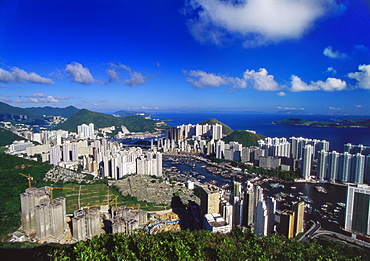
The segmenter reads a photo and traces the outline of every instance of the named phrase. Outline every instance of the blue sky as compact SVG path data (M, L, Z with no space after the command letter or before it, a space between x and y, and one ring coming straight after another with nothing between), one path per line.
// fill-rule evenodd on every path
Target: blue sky
M0 5L0 101L19 107L64 107L69 105L101 112L113 112L119 110L146 110L209 111L213 110L278 112L287 110L295 113L370 114L370 3L366 0L233 0L229 1L213 0L160 0L104 0L62 0L1 0Z

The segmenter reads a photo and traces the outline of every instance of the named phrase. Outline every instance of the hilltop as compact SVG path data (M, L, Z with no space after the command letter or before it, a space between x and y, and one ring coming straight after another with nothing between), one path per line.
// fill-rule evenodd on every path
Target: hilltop
M292 117L285 119L277 121L278 122L273 122L274 124L287 125L305 126L316 127L343 127L360 128L358 127L366 128L370 128L370 119L364 119L366 118L360 119L353 118L351 119L341 120L331 119L335 121L336 122L315 121L310 121L296 117Z
M230 134L223 138L222 140L227 143L231 141L235 141L240 143L244 146L243 147L257 146L258 144L258 140L264 139L266 137L261 135L252 133L244 130L235 130Z
M221 122L216 119L212 118L208 119L198 124L203 125L208 124L210 125L219 124L223 126L222 129L223 135L228 135L232 133L233 131L229 126Z
M46 107L34 107L26 108L26 110L35 114L41 117L46 116L61 116L67 118L69 117L78 111L80 110L73 106L68 106L64 108L60 108L56 107L44 106Z
M84 124L94 123L95 128L102 128L112 126L120 127L122 125L126 126L127 129L131 132L144 132L146 131L151 132L155 132L158 128L162 128L169 127L166 125L162 125L158 127L157 126L158 121L147 119L140 116L130 116L122 118L118 118L113 116L101 113L95 112L90 111L86 109L82 109L77 112L69 117L65 122L57 125L54 129L62 129L75 132L77 131L77 126Z

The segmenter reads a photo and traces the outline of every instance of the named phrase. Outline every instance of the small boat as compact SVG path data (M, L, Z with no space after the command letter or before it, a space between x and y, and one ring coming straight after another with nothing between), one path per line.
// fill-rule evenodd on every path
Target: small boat
M317 191L317 192L326 194L327 192L327 191L324 187L320 186L315 186L315 187Z

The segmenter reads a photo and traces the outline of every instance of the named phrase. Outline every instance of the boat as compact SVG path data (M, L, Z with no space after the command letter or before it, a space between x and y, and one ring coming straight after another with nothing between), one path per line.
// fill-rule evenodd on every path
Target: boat
M295 186L291 186L291 189L294 190L297 188Z
M216 185L218 182L219 181L213 180L211 179L209 183L213 185Z
M315 187L317 191L317 192L326 194L327 192L327 191L324 187L320 186L315 186Z
M337 202L337 205L344 208L345 207L345 203L341 202Z

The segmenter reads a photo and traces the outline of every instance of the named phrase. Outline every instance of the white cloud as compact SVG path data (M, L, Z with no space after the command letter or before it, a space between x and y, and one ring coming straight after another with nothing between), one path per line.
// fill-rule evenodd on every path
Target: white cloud
M282 97L288 95L284 92L278 92L277 95Z
M186 14L196 12L196 18L189 20L188 25L190 32L198 41L205 42L211 42L220 45L229 36L240 38L244 41L245 46L254 46L263 45L274 42L278 42L287 39L296 39L301 37L305 32L309 30L317 19L327 14L330 10L334 10L337 6L334 1L330 0L253 0L233 1L211 0L188 0L187 4L184 9Z
M278 84L274 79L274 75L268 75L268 71L264 68L259 68L261 69L257 72L253 70L246 70L243 75L244 79L251 84L254 89L264 91L270 91L279 90L280 88Z
M370 89L370 64L366 65L360 65L357 69L361 72L357 72L349 73L348 76L350 78L357 80L357 86L360 88L366 89Z
M106 72L108 74L109 78L107 83L116 82L118 82L119 76L119 75L115 69L107 69Z
M147 78L143 76L140 72L132 71L130 67L123 64L120 64L120 67L126 70L129 74L131 78L127 80L125 80L125 84L131 86L135 86L139 85L146 84L147 80Z
M190 76L185 79L194 86L193 87L197 88L214 87L218 87L222 85L231 85L230 90L243 89L247 88L248 86L257 90L266 91L279 90L280 88L278 84L274 79L274 75L269 75L266 69L262 68L258 71L250 70L246 70L243 75L243 78L233 77L221 75L217 75L213 73L208 73L201 70L192 70L188 71L184 70L183 74Z
M345 58L347 55L344 53L342 53L338 51L334 51L332 48L332 46L329 46L325 48L323 52L324 55L330 58L336 59Z
M305 83L301 80L302 79L295 75L291 75L291 91L295 92L308 91L322 90L325 91L337 91L344 90L347 86L346 82L336 78L333 78L329 77L325 82L321 81L313 82L312 80L310 84Z
M192 70L188 71L184 70L183 74L190 76L186 78L186 81L192 84L194 88L204 88L208 86L209 87L218 87L222 85L229 85L230 83L227 78L229 77L221 76L212 73L208 73L201 70Z
M30 101L34 103L44 102L45 103L59 103L61 99L62 100L70 99L67 97L59 97L55 96L47 95L43 93L34 93L31 95L23 94L19 94L16 96L21 97L25 97ZM16 99L16 102L27 102L24 100L20 99Z
M341 110L341 108L333 107L329 107L330 110Z
M5 102L9 102L10 100L10 98L4 97L0 97L0 101Z
M28 82L42 84L54 84L53 80L49 78L45 78L40 76L34 72L28 73L22 69L15 67L11 67L11 72L1 69L0 70L0 82Z
M302 107L300 108L292 107L279 107L281 106L277 107L278 109L289 110L306 110Z
M328 67L327 70L327 72L334 74L336 74L337 71L332 67Z
M67 71L72 79L72 81L77 82L75 83L89 84L94 83L94 79L88 68L83 67L82 64L75 62L69 63L71 64L66 65L65 71Z

